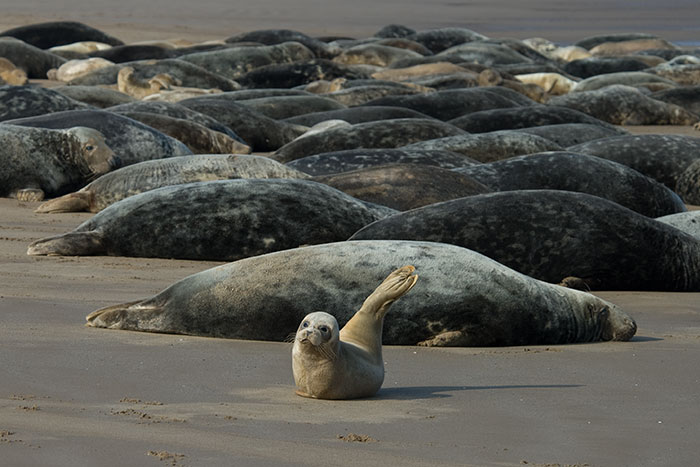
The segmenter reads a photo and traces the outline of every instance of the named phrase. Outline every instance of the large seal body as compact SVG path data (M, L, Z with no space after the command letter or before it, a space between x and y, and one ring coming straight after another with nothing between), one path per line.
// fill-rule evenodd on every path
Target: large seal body
M550 189L582 192L608 199L649 217L656 217L686 211L686 207L678 195L659 182L619 163L593 156L561 151L555 151L519 156L495 162L459 168L455 171L469 176L496 191Z
M700 242L689 235L602 198L588 194L554 190L520 190L477 195L427 206L398 214L369 225L353 235L352 240L392 239L415 240L451 243L480 252L520 272L545 281L557 283L569 275L587 279L590 288L614 290L700 291Z
M40 200L45 196L56 196L81 187L91 179L105 173L119 165L118 159L98 131L88 128L78 127L65 130L51 130L39 128L28 128L5 124L0 126L0 196L17 196L25 200ZM27 193L32 193L29 197L23 196Z
M109 328L233 338L283 341L296 330L310 310L331 310L342 327L353 315L357 303L361 303L385 276L386 272L405 264L413 264L421 275L420 293L409 294L393 306L392 318L384 323L383 343L400 345L485 346L556 344L605 340L627 340L635 334L635 322L618 307L591 294L542 282L514 271L472 250L442 243L403 241L344 241L294 249L248 258L194 274L174 284L155 296L141 301L113 306L95 312L87 318L89 326Z
M304 317L296 333L292 353L292 367L298 394L305 397L328 399L350 399L373 396L379 389L384 379L384 364L382 356L382 329L385 316L391 304L411 289L419 277L411 274L416 270L413 266L405 266L391 273L365 301L362 306L340 331L336 318L326 312L313 312Z
M92 109L88 110L77 110L49 113L49 114L13 120L6 122L27 127L62 129L78 126L82 126L96 129L104 135L106 143L119 155L123 165L128 165L146 160L185 155L191 155L192 151L181 142L146 125L118 114L103 110Z
M340 241L346 239L358 229L395 211L382 206L372 206L325 185L305 180L289 179L239 179L195 183L162 187L130 197L113 204L66 234L39 240L29 246L28 255L106 255L230 261L307 244Z
M147 161L121 168L98 178L80 190L46 202L37 208L37 212L77 212L81 211L98 212L110 205L127 197L165 186L207 181L246 178L295 178L306 179L307 175L263 156L243 155L206 155L184 156Z

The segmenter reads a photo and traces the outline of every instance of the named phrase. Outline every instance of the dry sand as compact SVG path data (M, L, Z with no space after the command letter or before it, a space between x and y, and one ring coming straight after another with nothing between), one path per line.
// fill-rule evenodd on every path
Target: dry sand
M697 465L700 434L700 293L604 292L599 295L620 305L638 321L639 332L631 342L542 347L454 348L385 347L387 378L377 397L368 400L331 402L304 399L294 395L289 344L228 340L84 328L84 316L97 308L151 296L178 279L221 263L112 257L27 257L26 246L35 239L72 230L90 214L39 215L32 212L37 204L0 199L0 466L54 466L395 465L565 465L588 466ZM253 2L205 2L209 9L168 2L119 2L121 10L105 1L66 1L46 6L35 1L3 0L2 28L44 20L77 19L129 40L186 36L198 40L218 38L257 27L291 27L313 33L326 32L366 35L393 21L419 28L459 23L493 36L500 29L517 37L541 36L570 42L592 33L637 30L656 32L672 40L698 40L697 15L685 8L637 11L627 2L588 2L588 10L573 22L570 2L528 2L527 12L516 2L477 3L467 14L464 2L414 2L370 4L364 10L355 2L297 2L295 8L264 0ZM696 135L689 127L638 127L634 132L667 132ZM610 16L595 10L612 4ZM673 2L698 9L696 2ZM615 5L624 5L627 21ZM646 20L660 14L665 21Z

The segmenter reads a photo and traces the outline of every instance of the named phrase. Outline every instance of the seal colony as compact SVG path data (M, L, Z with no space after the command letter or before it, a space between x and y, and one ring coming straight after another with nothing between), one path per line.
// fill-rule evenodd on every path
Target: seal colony
M386 344L491 345L549 344L630 339L636 331L635 321L614 305L589 294L555 285L571 274L587 287L700 291L699 245L697 238L655 218L682 212L698 199L698 137L632 136L616 124L627 123L695 125L698 121L698 50L682 49L655 36L594 36L564 48L538 37L526 40L490 38L461 26L421 31L391 24L368 38L315 38L298 31L277 29L251 31L204 44L128 44L81 23L53 22L0 31L0 78L0 195L28 200L52 197L37 212L51 213L81 210L97 213L72 232L31 243L28 254L69 255L100 254L236 261L182 280L150 299L109 307L87 316L90 326L235 338L277 340L310 327L333 339L337 330L341 348L357 322L349 306L364 299L388 271L409 263L421 272L421 291L402 298L382 329ZM313 397L359 397L373 394L381 384L381 356L371 366L371 384L330 384L347 388L344 394L298 382L300 392ZM381 284L361 309L385 311L391 298ZM414 281L402 268L386 281ZM334 315L315 315L299 328L304 316L319 309ZM474 224L465 208L489 222ZM336 348L320 355L320 359L340 355ZM381 355L381 338L369 354ZM491 225L485 236L477 236L480 227ZM620 257L635 267L620 268ZM41 86L47 77L58 87Z

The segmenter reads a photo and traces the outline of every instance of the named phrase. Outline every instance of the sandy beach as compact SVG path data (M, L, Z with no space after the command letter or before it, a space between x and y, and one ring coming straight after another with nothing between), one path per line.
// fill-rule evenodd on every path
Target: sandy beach
M379 395L365 401L320 401L295 396L290 344L116 331L84 327L85 316L99 307L150 297L179 279L222 263L213 262L114 257L27 257L26 246L36 239L69 231L91 216L87 213L45 215L32 212L39 205L0 197L0 466L226 466L330 465L609 466L676 466L697 464L700 434L700 293L665 293L618 291L595 293L620 306L635 318L640 329L630 342L495 348L437 348L385 346L384 357L387 375ZM470 5L466 2L324 2L302 1L289 4L267 0L232 3L216 0L200 3L154 1L147 3L73 0L49 5L36 1L4 0L0 30L41 21L68 19L82 21L129 42L180 37L194 41L221 39L242 31L273 27L297 29L310 34L368 36L385 24L400 22L416 29L460 25L494 37L544 37L567 44L593 34L615 32L650 32L682 44L700 43L699 4L689 0L631 8L628 2L588 2L584 8L571 2L533 1L524 6L511 0ZM691 127L634 127L634 133L668 133L699 136Z

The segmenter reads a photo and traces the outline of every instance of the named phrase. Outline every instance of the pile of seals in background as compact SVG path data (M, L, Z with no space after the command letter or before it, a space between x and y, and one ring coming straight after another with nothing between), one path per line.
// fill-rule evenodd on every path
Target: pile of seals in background
M522 40L489 38L463 27L418 31L390 24L369 38L313 37L290 30L260 30L198 45L175 40L128 44L79 22L53 22L20 27L0 33L0 156L0 195L31 201L45 200L38 212L90 211L96 215L71 232L31 243L30 255L113 255L233 261L186 278L148 300L105 308L87 316L92 326L237 338L284 340L309 311L328 310L342 326L388 272L407 263L415 266L422 279L413 292L394 306L383 331L386 344L461 345L555 344L632 338L636 330L635 321L614 305L585 291L606 289L700 291L700 219L685 204L700 204L700 138L670 135L631 135L618 125L695 125L700 118L700 50L682 49L658 37L640 33L591 37L564 48L542 38Z

